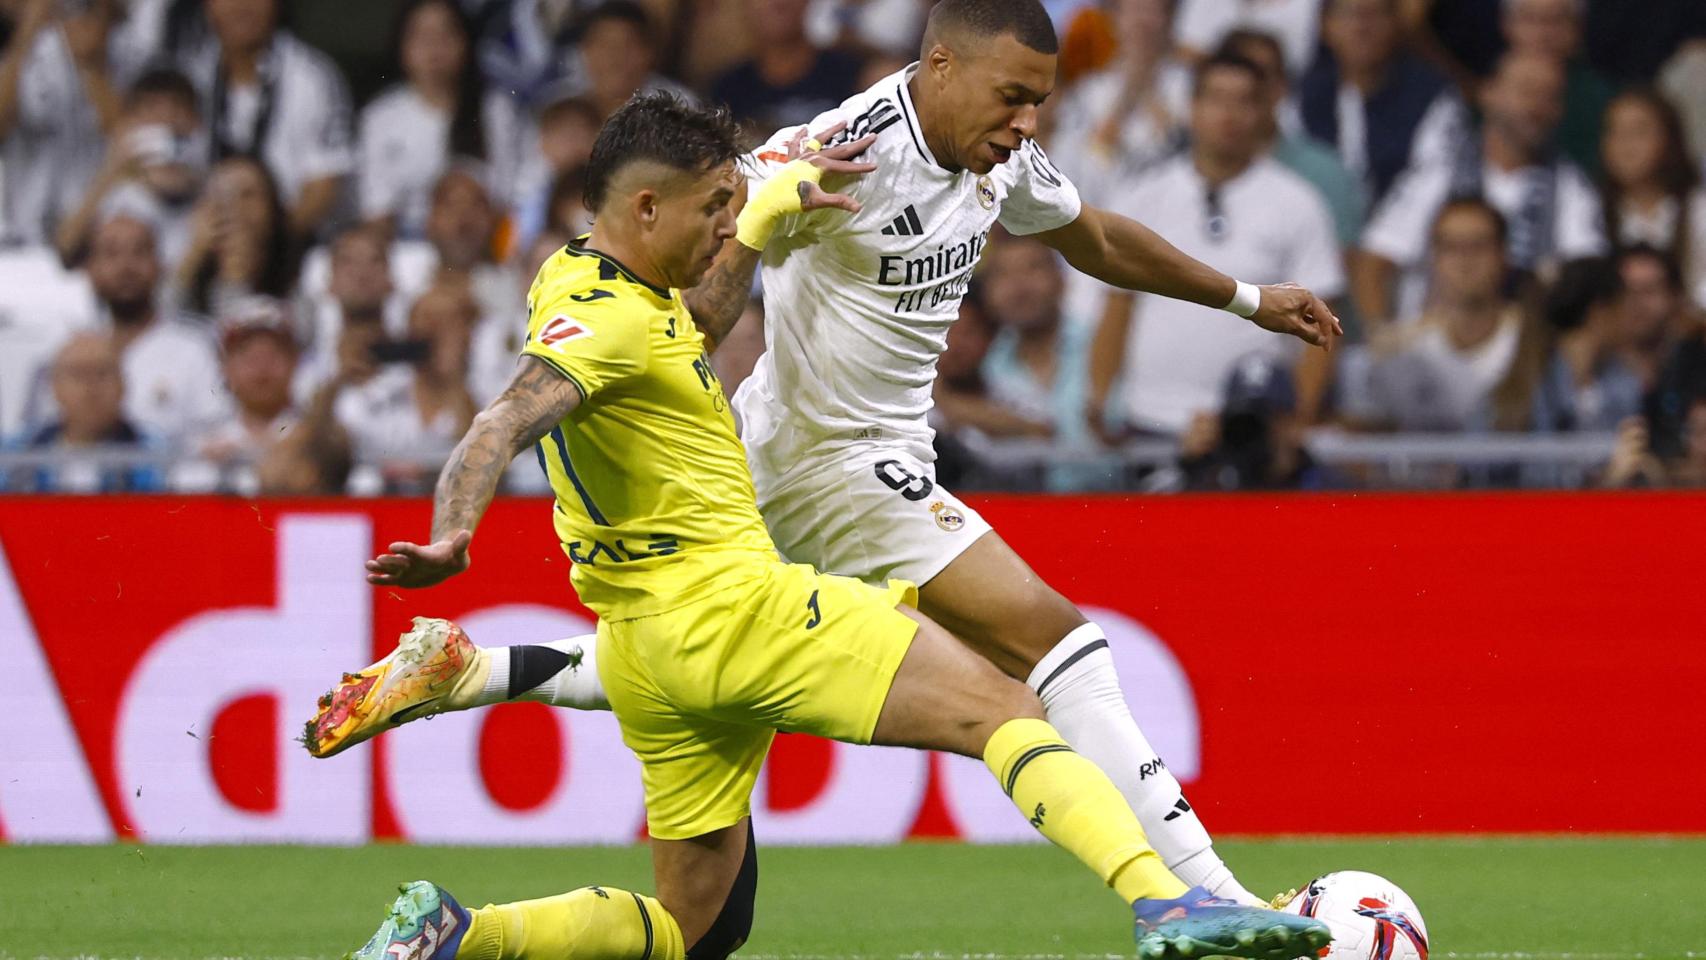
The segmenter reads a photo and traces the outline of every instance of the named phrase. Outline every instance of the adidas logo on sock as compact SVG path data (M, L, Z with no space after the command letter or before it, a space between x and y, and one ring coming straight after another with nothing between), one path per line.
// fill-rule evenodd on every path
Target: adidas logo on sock
M1179 817L1185 813L1191 812L1192 808L1185 799L1181 796L1174 805L1174 809L1164 816L1163 820L1169 822Z
M895 236L917 236L923 234L923 226L914 205L908 204L902 213L880 232L884 235Z

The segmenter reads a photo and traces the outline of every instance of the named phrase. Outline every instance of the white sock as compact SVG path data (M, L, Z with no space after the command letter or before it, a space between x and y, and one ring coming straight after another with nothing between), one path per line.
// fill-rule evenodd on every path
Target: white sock
M545 682L515 698L519 701L536 701L554 706L586 710L611 710L610 705L599 681L595 660L597 642L595 633L563 639L540 645L561 651L571 657L570 663ZM507 664L505 682L507 687Z
M1183 796L1181 785L1166 767L1134 721L1121 690L1106 637L1097 625L1087 623L1073 630L1040 660L1027 681L1039 694L1051 723L1075 750L1100 766L1128 801L1152 845L1168 867L1186 884L1203 886L1215 895L1253 905L1265 904L1241 886L1215 852L1209 835Z

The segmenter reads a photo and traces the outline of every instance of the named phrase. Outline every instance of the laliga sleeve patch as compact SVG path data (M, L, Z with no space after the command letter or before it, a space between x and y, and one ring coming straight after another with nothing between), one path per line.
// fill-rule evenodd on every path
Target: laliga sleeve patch
M546 323L541 329L539 339L540 345L560 349L560 345L567 342L592 336L594 331L581 322L563 315L558 315Z

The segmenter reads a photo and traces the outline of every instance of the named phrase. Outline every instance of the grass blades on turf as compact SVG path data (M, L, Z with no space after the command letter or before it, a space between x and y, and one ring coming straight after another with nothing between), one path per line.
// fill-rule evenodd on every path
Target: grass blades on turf
M649 859L645 848L459 848L380 845L362 848L230 847L0 847L0 958L333 958L361 944L381 918L398 881L436 879L469 905L546 895L595 882L649 891ZM1335 869L1365 869L1389 876L1417 899L1428 922L1436 960L1618 960L1622 958L1706 958L1706 839L1549 838L1427 839L1223 841L1219 849L1251 889L1266 895ZM1128 916L1117 900L1065 854L1052 848L912 844L886 848L761 848L758 923L742 957L889 958L1132 956Z

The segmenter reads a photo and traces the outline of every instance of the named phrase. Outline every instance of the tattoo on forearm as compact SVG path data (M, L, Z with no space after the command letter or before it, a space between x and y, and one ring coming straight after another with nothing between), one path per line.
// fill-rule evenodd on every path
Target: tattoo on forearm
M754 275L759 263L759 252L735 242L736 251L719 259L697 286L686 293L685 299L694 321L715 344L720 344L738 322L748 302Z
M462 529L474 530L496 493L502 475L517 454L540 439L578 405L581 398L575 385L542 361L525 355L514 378L501 396L479 415L453 452L439 478L435 493L432 540L439 541Z

